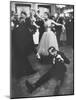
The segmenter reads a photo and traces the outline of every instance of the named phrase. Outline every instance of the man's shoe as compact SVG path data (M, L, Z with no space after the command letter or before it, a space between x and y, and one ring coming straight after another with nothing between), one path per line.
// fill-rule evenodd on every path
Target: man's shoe
M28 92L31 93L35 90L35 89L31 83L29 83L26 79L26 85L28 89Z

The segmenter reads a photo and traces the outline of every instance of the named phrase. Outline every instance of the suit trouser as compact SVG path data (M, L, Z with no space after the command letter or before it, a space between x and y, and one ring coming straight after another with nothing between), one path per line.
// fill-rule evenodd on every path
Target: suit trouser
M59 66L59 69L58 66L55 66L54 68L54 66L45 74L34 84L35 86L35 88L37 88L44 84L45 83L52 78L56 78L54 79L59 80L63 81L65 74L65 70L66 72L65 67L66 66ZM57 68L58 68L58 69L57 70Z

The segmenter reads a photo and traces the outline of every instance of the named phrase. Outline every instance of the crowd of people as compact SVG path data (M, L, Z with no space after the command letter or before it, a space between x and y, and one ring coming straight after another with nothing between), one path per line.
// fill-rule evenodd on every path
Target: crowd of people
M12 42L12 57L14 61L14 66L13 64L12 69L14 72L14 77L18 79L25 75L30 75L35 73L38 72L34 70L31 65L28 59L28 56L33 52L34 52L38 61L41 62L41 63L46 61L51 63L53 67L44 75L34 84L33 85L27 81L26 80L26 84L28 88L30 93L31 93L37 88L46 82L52 77L56 78L57 80L61 80L61 85L62 83L65 75L66 69L65 63L69 64L70 62L68 58L63 54L65 53L60 52L59 47L61 42L60 41L60 37L61 33L65 31L65 27L68 35L71 31L73 37L73 24L72 25L70 24L68 23L73 23L72 22L73 21L65 23L63 18L60 18L54 19L53 16L51 18L48 12L44 12L44 16L42 18L39 13L40 13L38 9L38 11L36 11L33 9L31 9L30 14L30 15L28 18L26 12L22 11L20 15L20 17L19 19L17 14L14 14L13 10L11 13L11 24ZM35 45L34 43L33 36L37 31L38 29L39 35L39 43ZM70 31L69 29L68 27L72 27L72 29ZM73 47L73 41L71 38L72 41L71 42ZM67 26L67 23L69 24Z

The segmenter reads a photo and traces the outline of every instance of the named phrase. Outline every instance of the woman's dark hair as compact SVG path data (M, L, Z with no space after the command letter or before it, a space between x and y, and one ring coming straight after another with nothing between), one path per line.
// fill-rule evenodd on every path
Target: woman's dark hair
M23 11L21 11L21 14L25 14L23 15L27 16L27 13Z
M37 13L40 13L40 10L37 10Z
M45 12L43 13L47 14L48 18L50 18L50 16L49 12Z
M50 48L49 46L48 53L51 48L53 53L55 51L56 51L55 47L51 46Z

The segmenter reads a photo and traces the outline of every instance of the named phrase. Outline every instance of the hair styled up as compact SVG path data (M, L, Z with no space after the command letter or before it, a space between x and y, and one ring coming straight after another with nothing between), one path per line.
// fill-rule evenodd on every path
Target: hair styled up
M48 17L49 19L50 17L50 16L49 12L44 12L44 15L45 13Z
M25 14L23 15L27 16L27 13L23 11L21 11L21 14Z

